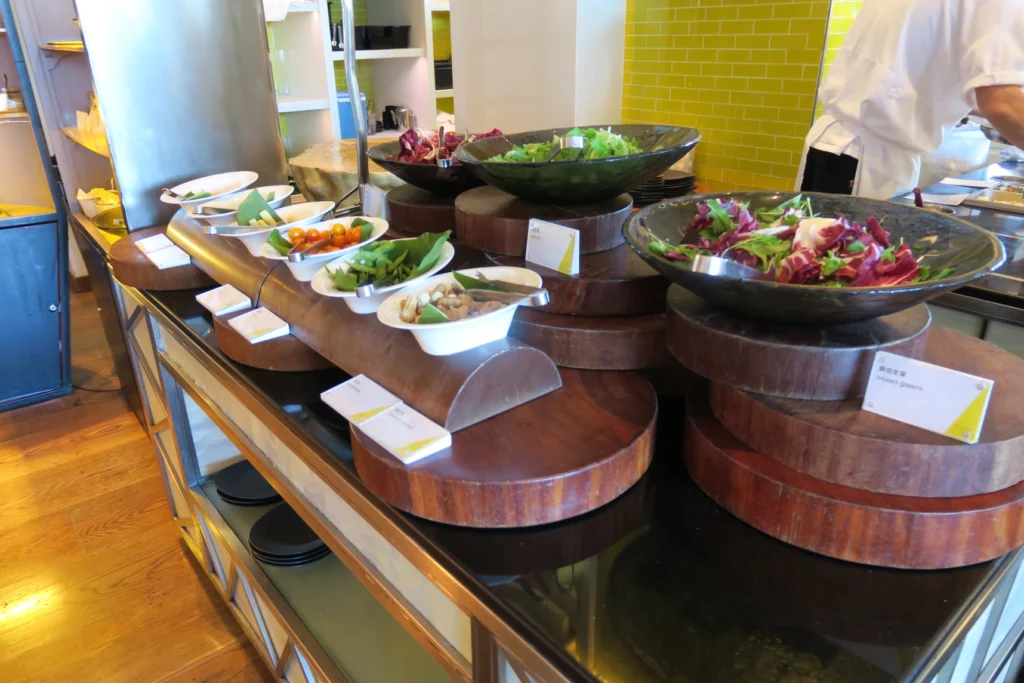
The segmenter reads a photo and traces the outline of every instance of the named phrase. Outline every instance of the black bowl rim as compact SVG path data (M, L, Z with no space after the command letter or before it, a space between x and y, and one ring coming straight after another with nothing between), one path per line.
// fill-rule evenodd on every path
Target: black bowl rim
M507 139L509 136L530 135L545 132L550 132L554 135L560 135L574 128L584 129L591 128L598 129L602 128L631 126L647 128L663 128L667 130L692 131L696 137L689 138L677 145L654 151L643 151L637 154L621 155L596 159L583 159L570 162L557 162L558 166L565 163L576 165L585 165L598 164L621 159L641 159L673 152L682 146L689 145L694 146L701 141L701 135L698 129L690 127L686 127L663 124L605 124L601 125L584 125L543 129L506 134L499 136ZM487 166L492 165L513 166L517 168L536 168L549 166L551 162L492 162L484 160L479 160L462 154L463 148L471 146L479 142L475 140L459 146L454 154L464 165L474 165Z
M694 203L708 199L735 198L756 195L779 195L781 200L783 196L803 195L812 198L840 198L847 197L892 205L903 210L917 207L893 201L823 193L769 190L731 191L688 195L683 198L675 198L647 206L635 212L623 223L622 234L633 250L644 259L658 260L676 269L689 270L649 252L645 245L639 246L632 237L631 226L662 206ZM875 287L855 287L827 288L841 296L845 293L883 294L893 292L934 291L962 286L992 272L1005 262L1006 254L1003 245L995 235L981 227L954 215L940 214L947 219L956 221L987 238L994 248L994 255L986 265L955 277L921 283ZM780 291L807 291L818 286L775 282L768 280L757 280L757 285Z
M433 164L416 163L401 161L396 158L388 158L396 153L400 148L400 144L398 140L392 140L371 147L368 146L366 154L372 161L414 168L431 166ZM396 146L393 151L384 152L385 148L388 148L392 146ZM449 170L453 167L460 167L454 164L444 170ZM375 154L378 149L379 153Z

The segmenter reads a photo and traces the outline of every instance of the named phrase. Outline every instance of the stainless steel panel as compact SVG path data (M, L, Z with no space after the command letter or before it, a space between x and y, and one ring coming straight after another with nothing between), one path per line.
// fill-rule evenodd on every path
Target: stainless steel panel
M278 184L285 180L285 164L261 0L142 2L135 0L75 0L129 229L135 230L167 222L176 207L158 202L160 189L196 177L228 171L251 170L260 174L260 184Z

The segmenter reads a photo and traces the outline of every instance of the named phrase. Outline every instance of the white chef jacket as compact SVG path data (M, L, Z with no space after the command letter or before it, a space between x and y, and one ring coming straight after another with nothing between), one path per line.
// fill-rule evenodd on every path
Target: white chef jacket
M805 156L809 147L860 159L853 194L885 199L912 190L919 178L921 154L935 151L941 144L944 133L976 105L974 90L985 85L1024 85L1024 0L866 0L818 92L823 111L806 138ZM797 179L798 190L803 177L803 163Z

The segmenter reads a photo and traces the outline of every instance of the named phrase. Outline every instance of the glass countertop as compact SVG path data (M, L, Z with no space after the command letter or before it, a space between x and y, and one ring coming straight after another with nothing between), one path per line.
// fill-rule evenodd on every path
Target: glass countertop
M661 397L655 460L649 472L628 492L604 508L563 523L519 530L476 530L431 523L402 513L427 550L462 565L480 580L476 588L503 602L524 623L570 656L599 681L715 683L891 681L907 670L926 644L984 576L988 565L941 571L890 570L850 564L797 549L761 533L725 512L695 486L682 465L681 400ZM310 436L357 477L352 460L347 423L318 399L320 392L348 378L340 370L300 373L262 371L237 364L220 354L208 314L194 301L195 292L148 292L149 296L201 339L216 358L255 393L265 395L300 430Z

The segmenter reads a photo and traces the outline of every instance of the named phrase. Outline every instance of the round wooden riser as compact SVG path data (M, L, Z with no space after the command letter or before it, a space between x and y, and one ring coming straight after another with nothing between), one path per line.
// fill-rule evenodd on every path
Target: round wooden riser
M664 312L669 282L646 264L628 245L622 245L600 253L580 255L580 272L574 277L528 262L523 257L489 254L491 261L498 265L528 268L542 276L544 286L549 291L550 301L543 309L547 313L587 316L609 316L642 315Z
M411 185L407 184L389 191L386 196L389 225L396 230L414 236L426 232L442 232L455 229L455 219L454 198L431 193Z
M357 472L369 488L384 501L416 516L453 525L488 528L536 526L568 519L601 507L623 494L642 477L651 462L657 401L648 382L630 373L562 371L563 388L453 434L452 447L407 467L353 428L352 447Z
M826 327L781 326L737 317L716 308L678 285L673 285L668 291L668 319L666 329L666 343L673 356L686 367L710 380L738 388L774 396L811 400L841 400L863 397L876 351L881 350L903 356L919 359L923 353L932 317L926 306L922 305L870 321Z
M687 401L687 432L684 455L689 472L700 488L726 510L764 533L796 546L828 556L857 563L907 569L933 569L957 567L990 560L1024 544L1024 484L993 493L964 497L928 498L887 495L850 488L810 477L750 449L723 427L712 412L705 393L698 388Z
M522 306L517 309L509 335L546 353L557 366L593 370L632 370L664 367L673 364L664 342L665 315L653 314L637 316L592 317L549 314L545 310Z
M520 257L525 254L529 221L534 218L552 222L579 230L580 254L597 253L625 244L621 229L632 208L632 199L627 193L599 203L576 206L541 205L517 198L490 186L484 186L461 193L455 200L455 228L458 241L486 252Z
M714 383L710 398L713 411L723 426L750 448L793 469L827 481L866 490L897 495L934 497L967 496L1003 490L1024 481L1024 361L990 344L947 329L935 328L929 334L924 361L977 376L996 378L979 444L970 445L861 410L861 399L838 402L805 401L768 397Z
M134 245L137 241L165 233L167 228L157 227L132 232L120 239L111 246L110 261L115 278L124 285L146 290L165 291L188 290L218 285L215 281L193 264L189 264L160 270Z
M219 347L226 356L241 364L261 369L279 371L308 371L328 369L334 367L330 362L293 336L288 335L256 344L251 344L229 324L228 320L249 311L241 311L220 317L213 317L214 329Z

